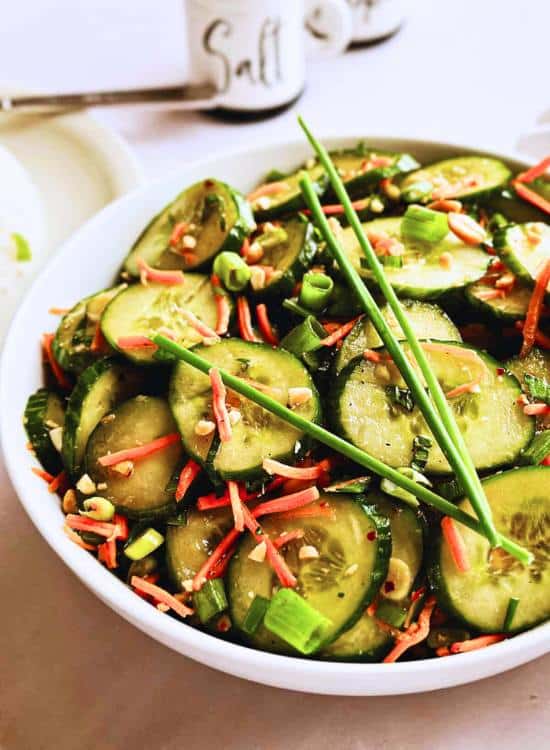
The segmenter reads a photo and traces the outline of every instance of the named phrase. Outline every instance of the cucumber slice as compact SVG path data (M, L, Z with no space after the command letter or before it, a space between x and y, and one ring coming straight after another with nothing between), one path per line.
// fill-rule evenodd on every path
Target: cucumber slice
M527 284L533 285L536 279L537 274L541 268L550 258L550 226L541 222L530 222L520 225L511 225L496 233L494 239L494 247L512 272ZM540 237L540 241L534 242L535 237Z
M284 183L284 189L277 193L269 196L260 201L253 201L252 206L255 219L259 222L277 218L300 211L306 207L299 184L304 171L308 173L312 181L314 189L319 197L325 193L328 185L328 179L321 165L315 164L309 168L303 167L288 174L276 173L276 179L268 182L276 181Z
M523 409L516 402L522 391L514 375L499 375L499 363L487 354L462 344L450 342L439 351L427 350L426 356L445 393L462 384L474 382L481 377L479 393L467 393L450 399L449 402L477 469L488 469L512 463L532 438L536 421L523 413ZM333 414L336 429L342 436L393 467L409 466L412 459L413 438L419 434L432 436L420 411L416 405L411 412L392 402L386 390L389 385L406 386L393 363L378 364L358 358L350 363L338 376L334 387ZM449 466L435 439L429 454L426 472L436 474L449 472ZM471 361L462 354L466 351L477 351L479 360ZM481 367L479 359L487 366Z
M186 452L201 463L216 473L223 479L246 479L262 476L262 462L265 457L287 460L295 454L303 440L302 433L250 401L230 392L229 403L240 411L242 417L232 428L232 440L221 444L212 458L208 455L213 436L196 436L195 427L199 419L212 419L210 383L208 377L185 363L179 361L175 366L170 384L170 404L180 431ZM306 419L317 421L320 417L320 401L312 379L304 365L291 353L262 344L246 342L239 339L226 339L211 346L200 346L196 351L208 361L232 374L262 385L270 395L286 405L288 398L288 389L295 387L311 388L312 398L295 409Z
M270 282L263 288L256 291L255 296L260 297L289 296L297 283L308 269L312 262L317 250L317 245L314 226L300 213L298 216L290 219L281 225L287 234L287 238L284 242L264 248L264 253L260 264L273 267L275 271Z
M56 427L63 427L65 418L65 407L63 399L57 394L49 391L45 388L41 388L29 397L25 409L23 421L32 448L38 460L46 471L52 474L56 474L61 470L62 464L60 453L53 444L50 435L50 430Z
M505 186L511 176L511 172L501 160L482 156L464 156L444 160L422 168L407 175L401 184L402 190L417 182L427 182L432 184L435 191L445 191L445 197L464 199L484 197Z
M103 311L109 302L128 285L122 284L111 289L107 289L79 301L61 320L52 344L54 356L64 370L79 374L94 361L105 355L92 352L91 347L99 320Z
M144 444L163 436L178 431L167 402L163 398L139 395L124 402L112 412L114 418L99 423L89 438L86 449L85 462L86 471L95 483L107 485L97 493L112 502L118 511L131 518L138 519L164 516L175 509L174 495L167 490L171 477L182 463L183 451L179 442L135 462L133 472L127 477L99 464L97 459L107 454Z
M424 537L424 523L420 515L409 506L393 502L378 492L372 492L367 496L368 502L373 504L379 514L386 516L390 522L391 538L391 557L401 560L407 565L411 574L411 588L420 571L423 559ZM365 612L357 622L324 650L320 656L324 659L335 660L378 661L385 655L393 642L391 635L379 627L375 618ZM403 601L405 607L408 603L406 597Z
M80 375L68 401L63 432L62 455L65 467L72 478L79 479L87 443L91 434L101 419L113 410L118 403L139 393L144 383L144 373L132 367L123 365L110 358L106 358L93 363Z
M550 618L550 569L548 551L550 544L550 496L547 489L550 481L550 468L537 466L521 468L495 475L482 482L497 530L530 550L536 559L529 567L523 566L500 549L491 550L486 539L463 526L458 527L465 544L470 568L467 572L458 572L445 540L441 536L437 543L430 571L430 579L440 606L466 624L482 632L502 632L505 617L510 598L519 598L519 605L511 625L511 632L518 632ZM462 509L474 515L469 502L465 500L459 504Z
M441 241L437 243L402 238L400 234L401 218L392 217L374 220L363 224L365 232L384 232L402 242L405 248L402 266L398 268L386 267L385 273L398 295L415 299L432 300L437 299L451 290L460 289L484 276L490 257L480 249L466 245L451 232ZM360 275L368 281L372 281L372 273L361 265L364 256L351 227L346 227L342 233L343 248ZM443 253L450 253L452 257L451 268L441 265L440 258Z
M139 284L131 285L111 302L105 310L101 320L103 334L112 347L119 350L125 357L139 364L148 364L156 362L154 351L147 349L121 350L117 344L118 338L136 335L150 336L163 327L169 328L175 335L177 340L182 346L190 347L202 341L202 337L181 315L181 309L186 309L194 313L203 322L212 329L216 328L217 312L214 292L207 276L199 274L186 274L184 284L174 286L152 283L146 286ZM233 301L228 297L231 306Z
M185 524L176 526L168 525L166 533L166 562L168 571L175 586L180 590L185 590L185 582L192 579L221 540L234 524L233 515L230 508L220 508L207 511L199 511L193 508L188 511Z
M375 150L368 148L365 143L360 143L354 148L331 152L330 156L349 194L353 197L362 196L378 186L381 180L418 169L420 165L411 155L404 153L399 153Z
M401 303L418 338L446 341L462 341L460 332L448 316L437 304L405 299ZM369 318L364 317L356 323L354 327L344 341L335 361L335 367L336 373L340 372L352 359L362 354L367 349L373 349L381 347L383 343ZM400 341L406 339L390 307L386 304L381 309L382 314L393 332Z
M534 347L523 359L518 356L511 359L505 363L506 369L513 373L519 381L523 389L527 391L525 387L524 378L525 374L528 373L544 380L550 382L550 351L545 351Z
M323 495L318 502L328 502L334 513L334 519L319 517L287 520L274 516L262 520L263 530L273 539L290 529L303 529L304 537L285 546L281 552L298 581L296 590L308 603L332 621L323 646L335 640L341 632L351 627L374 597L386 576L390 551L390 533L388 520L355 496ZM243 538L231 561L228 573L227 589L230 606L230 614L233 624L240 629L255 595L270 599L277 579L268 561L258 562L249 559L248 555L256 545L254 538L249 534ZM287 653L296 653L261 624L250 640L253 646L264 650ZM314 546L320 555L316 559L299 560L299 549L304 545ZM368 534L376 537L368 542Z
M511 222L517 223L532 222L544 222L547 218L545 214L534 206L519 198L512 189L505 187L504 189L493 192L482 201L483 205L490 209L493 212L502 214L507 219Z
M217 253L223 251L239 251L245 237L256 227L249 205L240 193L225 183L212 179L206 179L191 186L180 194L153 219L136 241L124 263L124 270L132 276L139 277L138 258L142 259L155 268L191 270L207 265ZM194 226L189 231L196 241L196 245L184 254L170 247L170 238L175 225L184 222Z
M505 322L511 322L525 318L528 306L532 293L532 289L526 286L521 285L517 285L505 296L492 299L483 299L483 293L492 288L480 281L471 285L466 288L466 296L471 305L487 318L494 319Z

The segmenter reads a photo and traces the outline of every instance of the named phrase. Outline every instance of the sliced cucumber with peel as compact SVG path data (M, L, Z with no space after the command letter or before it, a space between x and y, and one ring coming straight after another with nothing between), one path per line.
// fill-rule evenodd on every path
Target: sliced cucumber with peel
M287 174L280 173L276 175L276 179L268 180L272 182L280 182L283 189L266 197L264 201L252 201L252 207L255 219L260 222L277 218L297 212L305 208L306 206L299 184L304 171L307 172L312 181L314 190L319 197L324 194L328 186L328 179L322 166L315 163L310 167L309 165Z
M486 197L505 186L511 176L511 172L505 164L499 160L490 157L480 156L462 156L441 161L421 168L408 174L401 183L401 188L404 189L415 183L422 182L432 183L434 190L449 188L451 194L444 196L459 199L478 199Z
M513 289L504 296L490 299L483 299L483 292L493 289L482 282L476 282L466 288L466 297L473 307L486 317L504 322L511 322L524 319L532 293L532 288L524 285L515 285Z
M479 381L480 393L466 393L449 399L449 403L478 471L512 464L533 437L536 420L525 415L517 400L521 393L520 384L512 374L500 374L500 364L486 353L456 342L448 342L440 351L426 350L426 356L445 393L461 385ZM346 439L393 467L409 466L413 456L413 438L419 434L432 436L417 405L410 412L393 402L388 392L388 386L407 387L396 367L390 362L375 363L358 357L340 372L333 387L332 416L337 431ZM450 468L438 444L434 439L426 468L427 473L448 473ZM464 359L464 350L478 353L475 360ZM404 343L405 352L410 348Z
M484 537L461 525L456 525L464 543L469 569L463 573L457 569L447 543L441 535L436 545L430 572L430 579L440 606L468 626L485 633L503 632L505 616L511 598L519 598L519 604L511 624L510 632L518 632L550 618L550 495L548 491L550 480L550 468L540 466L513 469L493 476L483 481L483 487L492 512L492 516L497 530L532 552L535 561L527 567L498 548L492 550ZM474 515L468 500L460 503L461 509Z
M138 262L140 258L154 268L190 270L197 269L209 263L219 251L239 251L245 238L256 226L249 206L242 194L225 183L212 179L206 179L191 186L180 194L153 219L136 241L124 263L124 270L133 277L140 277ZM174 227L183 222L190 226L189 233L195 240L195 244L183 253L171 247L170 240Z
M320 517L285 519L278 516L265 517L261 522L263 530L272 539L287 531L298 529L305 531L303 537L288 544L281 549L281 554L297 579L296 592L305 598L308 603L332 622L322 645L326 646L355 623L365 608L373 599L386 576L390 551L390 533L388 520L356 496L335 495L322 495L318 502L328 503L333 512L334 518ZM227 585L231 619L237 628L241 628L251 603L256 595L270 599L278 582L269 561L257 562L247 557L257 543L251 535L245 535L242 540L229 566ZM249 639L255 647L265 650L293 654L292 648L261 625ZM305 545L315 547L319 556L311 559L299 559L299 549Z
M201 274L187 273L183 284L174 286L152 283L146 286L139 284L131 285L111 302L104 311L101 321L103 334L113 348L132 361L140 364L155 363L154 349L141 348L131 349L118 347L118 338L137 335L151 336L164 326L174 333L176 341L183 346L190 347L202 341L202 337L181 314L182 309L192 312L211 329L215 329L217 320L217 312L215 296L209 277ZM233 304L228 296L230 308Z
M524 379L526 373L550 382L550 352L534 347L526 356L522 358L518 356L511 359L505 363L505 367L516 376L523 388L525 384Z
M435 300L456 289L460 289L482 277L486 271L490 258L483 250L465 244L450 231L443 240L437 243L402 238L400 232L401 218L392 217L378 219L363 224L364 232L384 232L403 243L404 247L403 262L401 268L385 267L385 274L399 296L422 300ZM365 256L351 227L346 227L342 233L343 248L355 268L368 283L373 283L372 274L365 266ZM450 266L441 263L442 253L450 254L451 258Z
M370 149L365 143L359 143L355 148L333 151L330 155L333 163L341 177L347 191L351 197L363 196L377 187L382 179L389 178L415 170L421 165L409 154ZM377 158L390 159L390 163L376 165Z
M436 304L413 300L402 300L402 306L418 338L429 338L433 340L462 341L459 331L446 313ZM355 325L344 341L335 361L335 369L338 374L354 357L362 355L365 349L375 349L381 347L383 343L369 318L363 317ZM392 331L399 340L406 339L390 307L386 303L381 309L382 314Z
M63 399L56 393L49 391L45 388L41 388L29 397L25 409L23 420L26 431L33 450L38 460L45 470L52 474L56 474L62 469L62 463L60 453L54 445L50 436L50 431L57 427L63 427L65 418L65 404Z
M184 362L179 362L175 365L170 385L170 404L180 431L186 452L201 463L224 479L245 479L263 476L262 461L268 457L280 460L292 459L303 443L304 434L249 400L231 391L228 400L229 406L240 411L240 419L232 426L232 440L220 444L213 457L208 457L213 435L201 436L196 434L195 427L201 419L212 420L212 391L208 377ZM307 369L295 356L284 350L257 343L246 342L239 339L226 339L214 345L197 347L195 351L215 366L219 367L258 386L281 403L287 405L289 389L298 387L311 389L311 398L302 405L295 407L295 411L310 421L318 421L320 417L320 402L315 386Z
M550 226L541 222L530 222L528 223L508 226L495 234L494 241L494 247L512 272L524 282L531 285L535 283L538 274L542 268L550 259ZM541 237L539 241L535 241L537 237Z

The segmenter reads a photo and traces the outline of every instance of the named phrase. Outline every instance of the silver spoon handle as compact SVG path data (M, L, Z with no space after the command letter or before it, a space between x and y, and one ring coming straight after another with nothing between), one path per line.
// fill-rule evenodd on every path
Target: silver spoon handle
M46 95L0 96L0 113L39 113L60 111L80 108L122 105L138 105L156 109L179 109L184 110L207 109L217 106L217 89L211 83L201 85L186 85L158 88L149 88L128 90Z

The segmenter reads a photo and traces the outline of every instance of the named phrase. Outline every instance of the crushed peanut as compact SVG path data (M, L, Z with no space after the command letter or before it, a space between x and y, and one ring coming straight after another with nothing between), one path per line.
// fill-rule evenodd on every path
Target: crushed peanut
M96 491L96 485L87 473L84 473L81 477L76 484L76 488L83 494L88 495L93 495Z
M264 562L266 557L267 547L266 542L262 541L254 547L248 555L248 559L257 562Z
M315 546L311 545L304 545L300 547L298 554L299 559L302 560L314 559L319 557L319 552Z

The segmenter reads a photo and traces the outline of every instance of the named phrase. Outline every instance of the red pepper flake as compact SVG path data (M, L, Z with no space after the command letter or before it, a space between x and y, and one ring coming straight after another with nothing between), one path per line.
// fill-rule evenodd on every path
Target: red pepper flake
M390 581L385 581L384 586L384 590L387 594L388 593L392 592L395 588L395 586L394 582Z
M375 541L377 538L377 532L374 530L372 530L368 532L366 536L368 541Z
M178 479L178 481L175 493L175 501L179 502L183 499L192 483L200 473L201 469L200 465L190 458L182 469Z
M498 376L502 376L504 375L506 371L505 368L501 367L497 367L496 370L497 377Z

